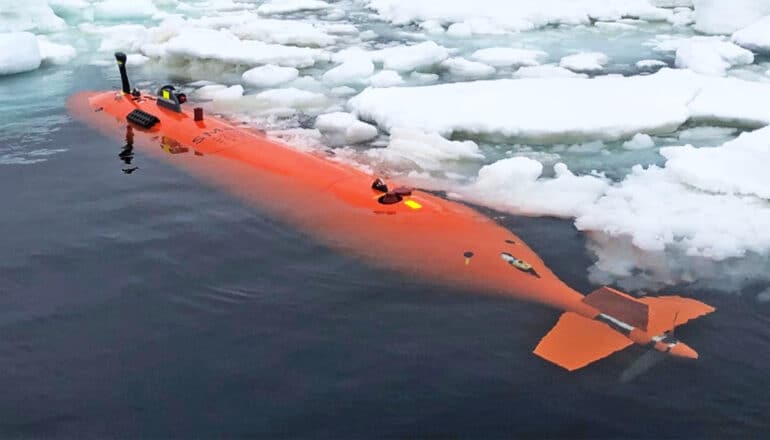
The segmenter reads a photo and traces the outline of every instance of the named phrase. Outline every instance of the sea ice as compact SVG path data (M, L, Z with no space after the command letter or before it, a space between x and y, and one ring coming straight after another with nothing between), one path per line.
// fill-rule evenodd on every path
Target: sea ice
M323 81L335 85L348 84L360 82L372 75L375 69L374 65L370 58L366 56L352 57L348 59L341 64L325 72L322 77Z
M588 52L586 53L580 53L563 57L559 64L562 67L577 72L592 73L602 71L609 60L608 56L599 52Z
M125 19L148 18L160 12L151 0L133 0L129 1L123 0L105 0L94 4L94 13L96 18L110 20Z
M448 70L451 75L465 79L475 79L488 77L494 75L495 71L495 68L486 64L469 60L459 57L454 57L446 60L441 63L442 67Z
M766 17L736 32L732 36L732 40L739 45L748 49L759 52L770 52L770 12Z
M391 131L390 141L386 148L376 148L367 150L366 154L371 158L376 160L390 163L394 165L413 164L425 171L435 171L442 169L442 162L464 160L480 160L484 157L481 153L477 144L472 141L450 141L435 133L426 132L422 130L410 128L396 128Z
M274 87L292 81L298 77L299 72L296 68L290 67L283 67L270 64L250 69L242 74L242 82L253 87L266 88Z
M638 133L631 139L623 143L623 148L630 150L648 149L654 147L655 143L651 136L643 133Z
M348 144L353 144L367 141L377 137L378 131L376 127L359 120L353 115L349 113L338 112L319 115L316 120L315 127L329 137L341 137L344 142Z
M676 52L676 66L680 68L688 68L696 72L709 75L725 76L728 68L738 65L752 64L754 60L753 53L728 41L724 41L716 37L694 37L679 42Z
M37 37L40 55L43 63L58 64L63 64L67 63L77 55L77 52L75 48L69 45L51 42L47 37L41 35Z
M257 8L258 12L263 15L282 14L302 11L319 10L331 7L329 3L319 0L270 0Z
M34 34L26 32L15 32L13 33L0 33L0 76L4 75L8 75L35 70L39 68L42 60L38 42Z
M476 50L471 56L472 59L495 67L524 66L534 66L539 65L542 60L548 55L545 52L538 50L502 47L494 47Z
M404 84L404 80L403 79L398 72L390 70L384 70L372 75L369 79L369 84L373 87L387 87L398 86Z
M695 29L701 32L711 34L730 34L753 23L767 15L770 15L770 3L766 0L693 0L694 8Z

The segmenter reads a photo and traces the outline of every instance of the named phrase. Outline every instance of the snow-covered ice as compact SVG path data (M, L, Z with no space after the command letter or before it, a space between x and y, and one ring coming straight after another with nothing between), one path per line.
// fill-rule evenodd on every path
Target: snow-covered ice
M450 141L437 134L411 128L394 128L391 133L390 141L386 148L377 148L368 150L367 155L371 158L383 162L387 162L396 167L406 164L415 165L424 171L440 170L444 161L472 160L480 160L484 157L481 153L477 144L472 141Z
M34 34L26 32L16 32L14 33L0 33L0 76L26 72L39 68L42 60L38 42Z
M522 139L547 143L599 139L610 140L630 137L641 132L650 134L671 132L692 118L700 120L720 120L729 123L739 122L756 125L770 123L770 86L731 78L712 78L681 70L664 69L653 75L632 77L560 78L480 81L419 87L401 87L366 90L349 101L348 106L363 119L373 121L386 130L396 127L416 127L448 135L452 133L468 133L474 135Z
M770 52L770 11L767 16L746 27L739 30L732 35L732 40L739 45L753 51L762 52L766 53Z
M592 73L601 71L609 61L608 55L598 52L585 52L566 56L562 58L559 64L562 67L577 72Z
M368 141L378 136L378 131L376 127L359 120L352 114L343 112L334 112L325 114L318 116L315 123L315 128L330 137L340 137L342 141L347 144L353 144Z
M501 47L494 47L476 50L471 56L472 59L495 67L505 67L512 66L516 67L523 66L537 66L547 55L544 51L515 48Z
M242 74L242 79L243 83L252 86L262 88L268 88L277 86L291 81L295 79L299 76L299 71L292 67L283 67L270 64L250 69Z

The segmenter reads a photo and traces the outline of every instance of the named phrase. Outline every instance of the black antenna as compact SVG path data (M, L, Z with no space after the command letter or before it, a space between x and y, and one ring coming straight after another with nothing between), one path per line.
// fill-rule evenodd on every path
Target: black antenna
M121 52L117 52L114 54L117 61L118 67L120 72L122 84L122 89L123 93L127 94L131 94L130 86L126 70L126 65L127 57L125 53Z

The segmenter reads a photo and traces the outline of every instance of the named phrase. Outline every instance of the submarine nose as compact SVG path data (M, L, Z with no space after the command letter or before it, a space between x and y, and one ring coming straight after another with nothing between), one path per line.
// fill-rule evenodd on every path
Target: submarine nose
M693 359L698 359L698 353L693 349L684 343L679 342L671 348L670 353L671 354L678 357Z

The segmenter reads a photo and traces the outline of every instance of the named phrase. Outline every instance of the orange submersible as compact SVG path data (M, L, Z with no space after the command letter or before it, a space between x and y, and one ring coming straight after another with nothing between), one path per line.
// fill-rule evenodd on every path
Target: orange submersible
M533 353L570 371L583 367L635 343L678 357L697 358L697 353L672 335L674 327L715 310L700 301L674 296L636 298L605 286L584 296L561 281L526 244L512 233L470 207L418 190L386 183L381 179L321 155L300 151L247 128L235 126L215 117L207 116L197 107L192 114L181 109L187 98L170 86L163 86L155 97L131 90L125 69L126 55L116 53L123 83L120 91L86 92L73 95L68 102L69 113L101 132L126 139L153 156L162 157L193 174L259 206L277 218L309 234L330 247L361 258L373 264L428 280L475 291L541 303L565 311L556 325L540 342Z

